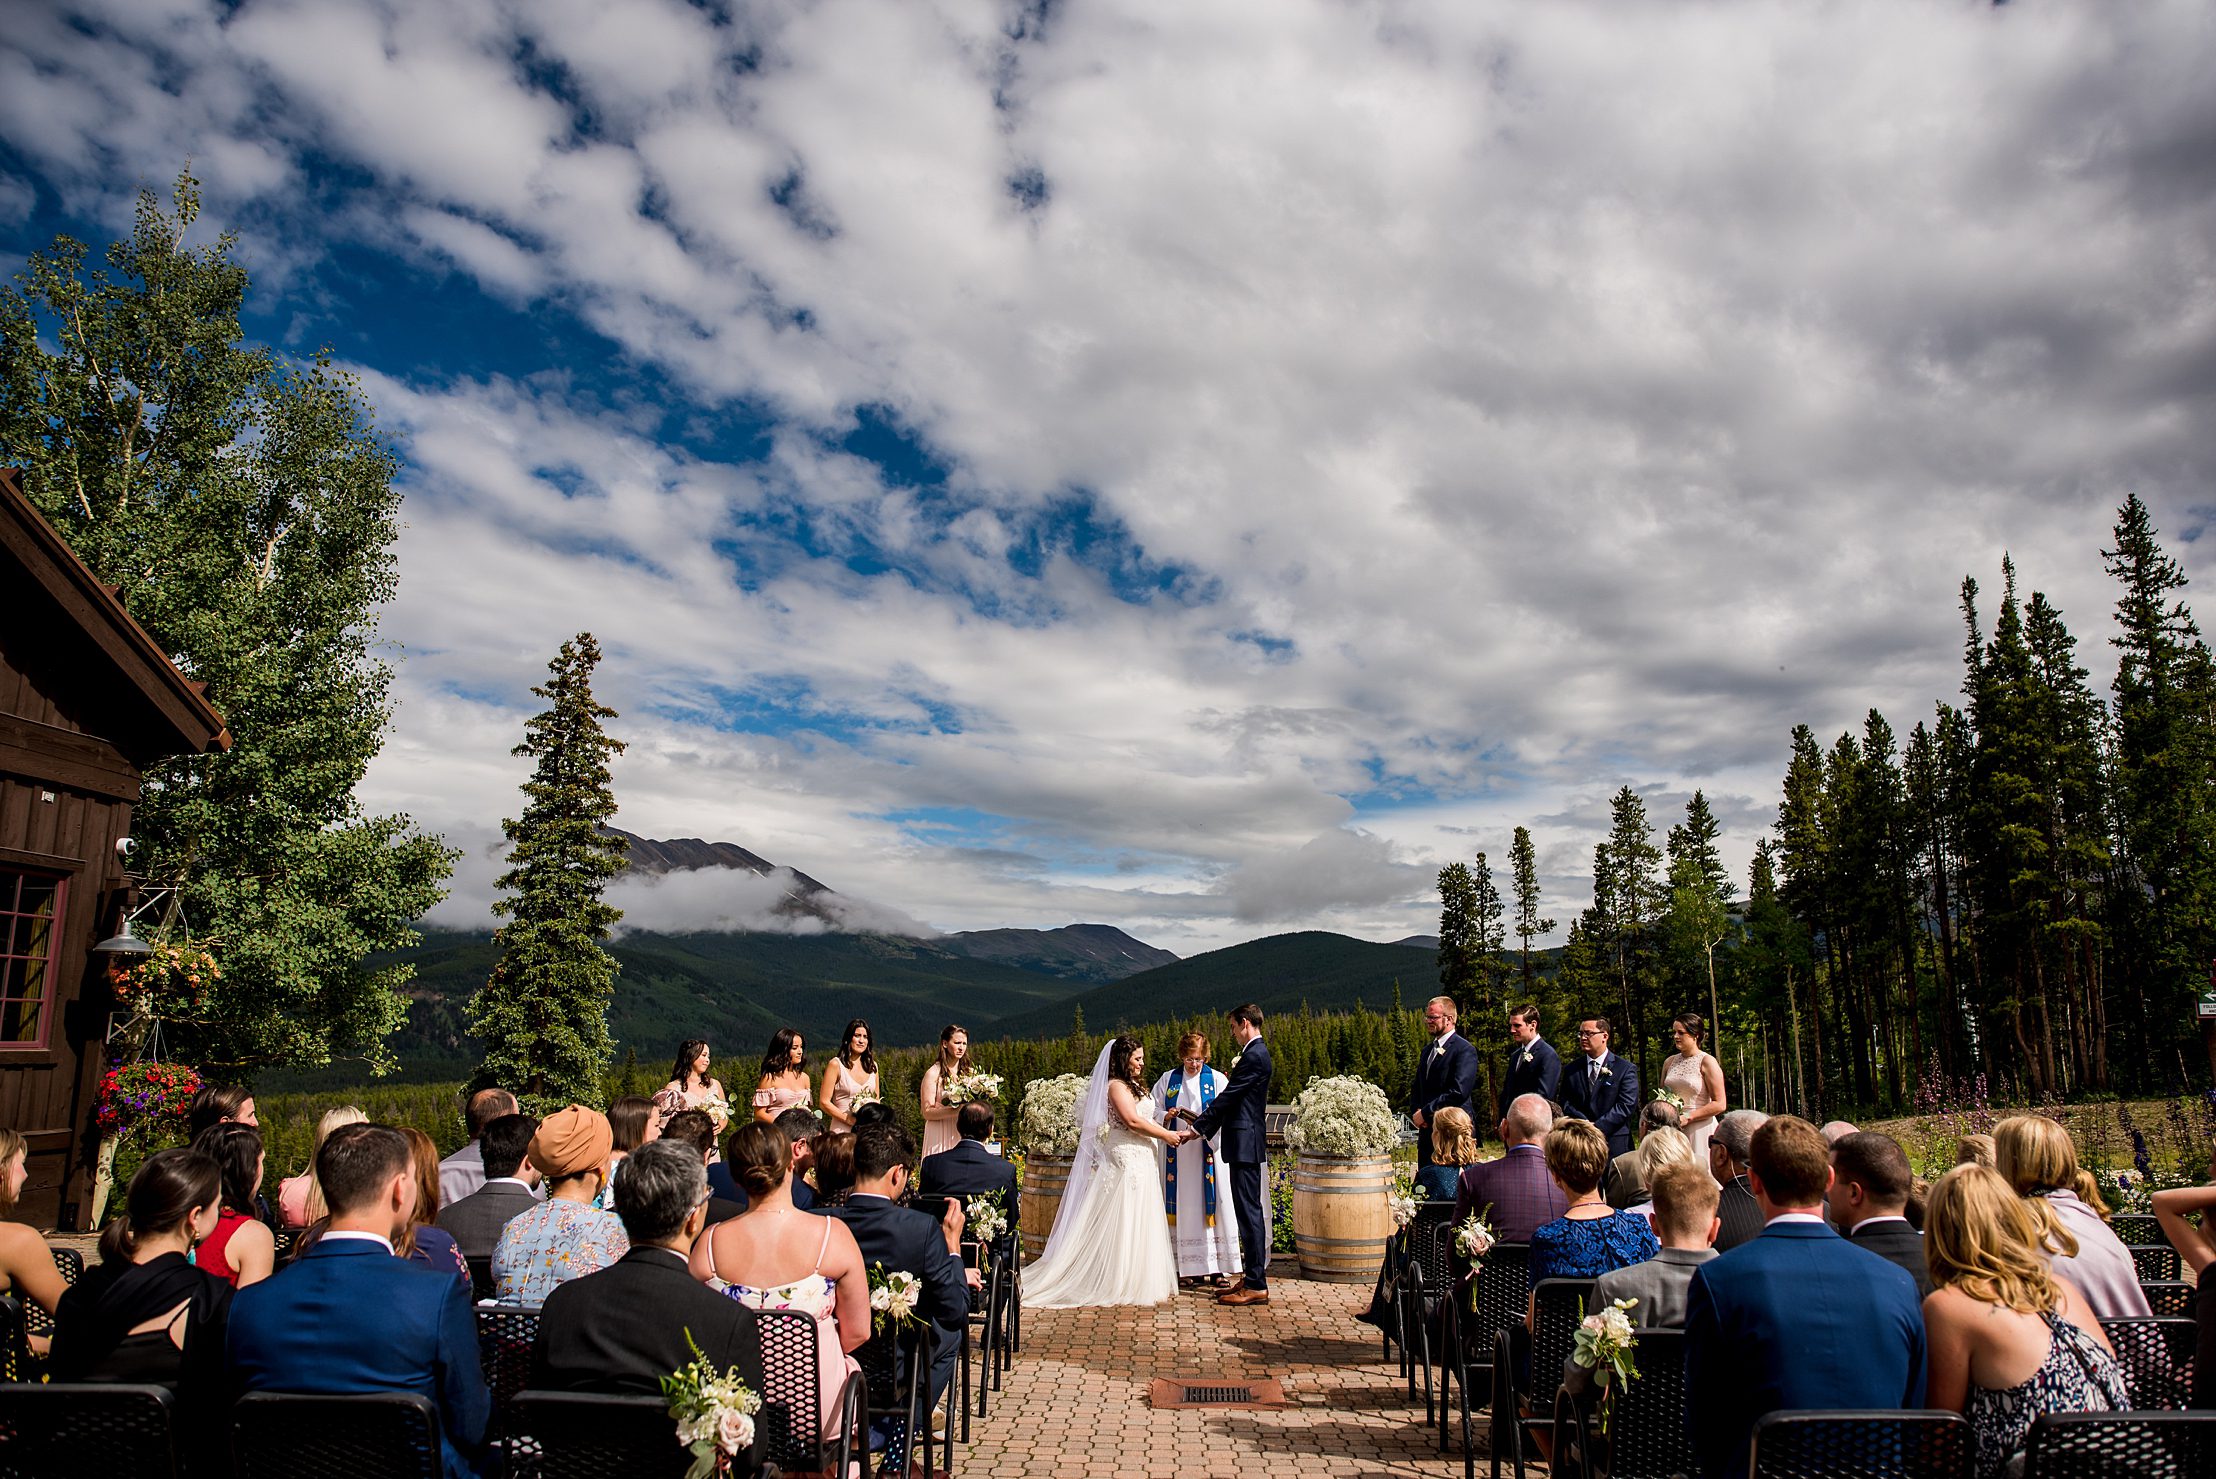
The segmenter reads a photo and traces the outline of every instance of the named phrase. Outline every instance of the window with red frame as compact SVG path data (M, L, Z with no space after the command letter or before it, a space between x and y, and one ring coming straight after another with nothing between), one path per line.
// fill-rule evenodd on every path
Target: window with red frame
M57 926L63 915L64 881L55 877L0 868L0 1047L45 1047L55 985L53 966L59 938Z

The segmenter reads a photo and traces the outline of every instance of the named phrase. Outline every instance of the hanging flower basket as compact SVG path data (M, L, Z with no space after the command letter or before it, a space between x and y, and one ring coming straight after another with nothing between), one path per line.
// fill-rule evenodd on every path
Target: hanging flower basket
M202 1016L222 973L212 953L194 946L161 945L111 977L116 1011L122 1019Z
M194 1069L177 1063L141 1062L110 1068L101 1081L95 1120L103 1137L126 1137L154 1125L184 1120L194 1096L201 1087L201 1078Z

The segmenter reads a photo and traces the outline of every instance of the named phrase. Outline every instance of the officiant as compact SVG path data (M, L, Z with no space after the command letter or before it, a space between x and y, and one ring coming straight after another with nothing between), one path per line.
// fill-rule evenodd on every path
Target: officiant
M1164 1199L1182 1287L1206 1281L1223 1283L1242 1274L1237 1221L1226 1168L1221 1159L1219 1137L1194 1138L1168 1152L1164 1159ZM1207 1065L1210 1042L1204 1034L1189 1031L1178 1041L1178 1066L1163 1074L1154 1087L1154 1096L1166 1123L1173 1110L1190 1109L1196 1116L1210 1106L1229 1081L1225 1074Z

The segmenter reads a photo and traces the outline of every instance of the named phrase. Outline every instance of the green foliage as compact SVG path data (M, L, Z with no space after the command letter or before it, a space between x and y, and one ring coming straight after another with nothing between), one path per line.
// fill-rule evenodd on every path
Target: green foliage
M406 964L364 964L413 940L409 925L439 899L453 854L402 816L364 816L353 788L384 741L391 671L375 654L375 611L394 594L395 463L354 383L321 356L300 364L243 343L239 318L249 282L228 234L198 250L184 245L198 212L197 182L181 175L171 213L142 193L131 238L108 249L105 270L88 267L86 247L64 236L33 256L0 298L0 455L24 468L27 493L227 720L231 750L153 763L134 817L134 864L150 882L180 890L162 924L214 948L225 976L203 1012L165 1026L170 1048L218 1077L250 1077L260 1064L317 1065L346 1054L389 1066L382 1040L402 1018Z
M610 1051L607 1012L618 964L601 946L621 913L601 900L606 883L622 870L628 843L605 829L616 812L608 761L624 747L604 731L601 721L618 716L592 696L591 678L602 654L590 632L563 645L550 667L548 682L533 689L549 706L530 721L514 753L537 760L522 817L502 822L512 850L494 913L508 921L495 936L501 955L470 1008L467 1026L485 1047L473 1084L508 1087L529 1112L542 1114L598 1094Z
M1475 998L1482 951L1478 893L1475 878L1468 865L1458 862L1442 867L1436 880L1441 904L1437 951L1438 977L1440 992L1453 998L1460 1009L1468 1010Z
M1532 941L1554 931L1556 920L1540 917L1541 889L1538 878L1535 850L1528 828L1519 825L1514 829L1511 849L1512 893L1514 904L1514 931L1519 941L1519 971L1521 987L1527 994L1535 984L1536 972Z

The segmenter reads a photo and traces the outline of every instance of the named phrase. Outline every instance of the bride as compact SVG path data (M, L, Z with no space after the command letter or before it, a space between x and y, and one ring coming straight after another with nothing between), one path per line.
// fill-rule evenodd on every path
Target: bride
M1174 1298L1177 1288L1176 1263L1164 1212L1162 1166L1163 1148L1176 1145L1182 1136L1157 1124L1157 1108L1145 1085L1143 1048L1135 1037L1121 1036L1108 1043L1097 1060L1080 1113L1080 1142L1050 1237L1039 1258L1022 1272L1023 1303L1032 1308L1157 1304Z

